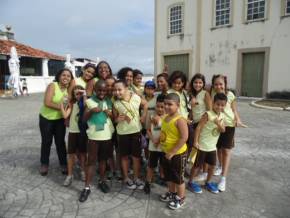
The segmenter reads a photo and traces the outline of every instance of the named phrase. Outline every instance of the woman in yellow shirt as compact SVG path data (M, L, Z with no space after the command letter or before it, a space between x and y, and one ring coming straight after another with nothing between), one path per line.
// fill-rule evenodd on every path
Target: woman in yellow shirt
M67 172L67 162L66 158L65 135L66 128L65 128L63 116L61 112L61 104L68 105L68 89L73 78L72 72L67 69L62 69L57 73L55 77L55 81L49 84L45 92L44 103L40 111L39 120L39 124L41 135L41 159L40 157L41 166L39 171L42 176L46 176L48 172L49 161L50 151L53 139L54 138L55 143L60 165L61 165L62 171L65 175Z

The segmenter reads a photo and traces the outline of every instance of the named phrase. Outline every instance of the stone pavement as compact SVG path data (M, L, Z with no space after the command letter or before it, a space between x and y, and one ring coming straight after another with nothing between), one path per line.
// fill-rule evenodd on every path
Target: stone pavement
M158 201L158 194L163 193L165 188L157 185L153 188L151 196L146 195L141 191L133 191L122 188L121 184L116 181L111 182L112 192L104 194L94 187L88 200L84 203L78 203L79 192L84 186L77 175L71 188L66 188L61 185L64 179L58 168L58 163L54 146L52 146L50 171L48 177L43 177L38 174L40 151L40 139L38 127L38 112L41 105L43 96L38 94L14 100L8 99L0 99L0 217L83 217L106 217L110 218L129 217L218 217L290 217L290 112L280 111L273 111L254 108L249 106L249 102L243 101L238 104L242 119L250 128L244 129L238 129L236 133L236 147L233 151L232 163L226 192L215 195L205 191L200 196L187 191L186 204L182 210L174 211L166 208L165 204Z

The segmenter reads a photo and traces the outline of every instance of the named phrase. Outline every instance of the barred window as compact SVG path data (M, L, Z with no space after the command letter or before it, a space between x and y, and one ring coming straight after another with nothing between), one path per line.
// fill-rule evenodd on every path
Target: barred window
M246 17L248 21L252 21L256 20L263 19L265 18L266 4L265 0L248 0L247 5L247 17Z
M230 24L230 16L231 10L230 12L231 4L230 6L231 0L216 0L215 11L215 26L221 26Z
M183 6L181 5L176 5L170 8L169 9L169 33L170 35L179 34L183 33Z
M290 15L290 0L286 0L285 7L285 15Z

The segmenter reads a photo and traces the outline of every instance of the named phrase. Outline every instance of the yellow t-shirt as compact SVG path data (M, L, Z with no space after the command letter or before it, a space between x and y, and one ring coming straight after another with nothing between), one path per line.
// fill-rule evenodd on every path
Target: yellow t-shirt
M156 101L157 97L158 96L154 96L153 98L148 101L147 100L148 109L145 122L144 128L146 129L150 128L151 124L150 126L151 123L150 120L152 115L155 114Z
M138 87L133 84L132 87L132 91L134 91L137 95L142 96L144 92L144 87L142 86Z
M169 89L167 93L169 94L170 93L174 93L178 95L180 99L180 101L179 114L181 114L186 120L188 117L188 112L187 108L188 96L186 92L185 91L181 92L181 93L172 89Z
M137 94L131 93L131 97L129 101L128 102L123 100L115 100L113 104L115 109L117 110L119 114L123 114L127 115L130 119L130 122L124 121L118 122L116 129L118 134L121 135L133 134L134 133L140 132L141 128L142 128L140 120L139 110L141 102L141 99Z
M196 98L196 102L199 103L192 107L193 122L195 123L198 123L202 116L206 111L206 107L205 100L206 91L205 90L201 90L197 95Z
M69 125L69 132L74 133L79 133L80 131L78 125L78 118L77 114L79 113L79 107L77 103L74 103L73 106L72 111L70 116Z
M228 91L227 94L227 103L224 109L224 111L225 119L224 117L225 126L231 127L235 127L235 116L231 106L233 101L237 100L236 99L235 95L230 91ZM212 91L211 95L213 100L216 93L215 91Z
M82 77L79 77L75 79L75 85L78 85L84 88L85 89L87 84L86 80L85 82Z
M44 105L43 105L40 110L40 114L45 118L49 120L55 120L63 118L61 111L56 109L51 108ZM58 83L59 82L53 82L54 88L54 95L52 98L52 102L56 104L60 104L63 100L65 96L66 98L68 95L67 89L66 89L62 91L59 86Z
M180 115L179 115L167 122L166 119L167 116L165 116L162 120L161 130L160 137L161 148L163 152L167 153L173 149L178 141L180 137L180 135L179 131L176 126L176 121L179 119L185 119ZM176 154L180 154L185 152L187 149L187 147L186 142L176 153Z
M101 141L106 140L110 140L114 131L114 127L112 122L110 118L107 118L107 122L104 125L104 130L96 131L96 126L90 123L91 122L87 122L88 124L87 135L90 140L97 140ZM86 105L89 110L93 108L98 107L99 105L98 103L91 99L87 99L89 100L86 100ZM108 109L108 105L107 105L106 101L103 101L103 106L102 110L104 110Z
M215 151L217 142L220 135L220 132L218 131L217 126L214 122L214 121L216 118L224 120L224 114L222 113L221 112L218 116L214 111L207 111L208 119L208 120L204 126L201 130L200 134L199 139L200 150L208 152L211 151Z

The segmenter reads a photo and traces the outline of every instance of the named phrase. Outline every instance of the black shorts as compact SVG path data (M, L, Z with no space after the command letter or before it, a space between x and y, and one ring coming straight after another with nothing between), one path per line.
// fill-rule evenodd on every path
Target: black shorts
M98 141L89 139L88 142L87 150L88 154L88 164L91 165L95 164L98 159L99 163L101 161L106 161L111 158L113 157L113 148L112 141L110 140Z
M87 137L82 134L78 133L73 133L69 132L68 139L68 149L67 153L69 154L73 154L77 152L82 153L86 153L87 139Z
M225 130L225 132L220 134L217 144L217 148L220 149L224 148L225 149L230 149L234 148L234 139L235 131L235 127L226 127Z
M164 154L163 152L153 151L149 151L149 155L148 166L150 168L156 168L158 165L158 161L160 165L162 157Z
M217 160L216 154L217 156L216 150L214 151L209 151L209 152L198 150L197 153L196 159L194 165L196 167L202 167L204 163L208 163L207 164L215 166L216 164L216 158Z
M139 132L136 133L123 135L119 135L118 133L117 137L119 152L121 156L127 156L131 155L137 158L140 158L141 156L141 133Z
M164 171L164 179L165 181L169 181L179 185L184 183L184 178L185 168L187 160L187 151L181 154L175 155L174 155L171 160L169 160L165 157L165 153L162 157L162 159L161 164Z

